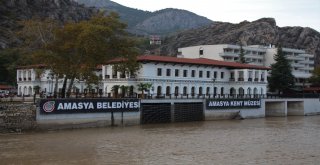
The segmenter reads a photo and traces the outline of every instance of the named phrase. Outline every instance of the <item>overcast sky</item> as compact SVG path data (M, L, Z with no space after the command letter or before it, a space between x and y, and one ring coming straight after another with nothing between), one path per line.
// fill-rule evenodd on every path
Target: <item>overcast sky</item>
M320 32L320 0L111 0L125 6L126 6L143 10L154 11L166 8L173 8L184 9L206 17L214 21L221 21L225 22L238 23L244 20L253 21L263 17L271 17L276 19L277 25L281 27L286 26L295 26L310 27Z

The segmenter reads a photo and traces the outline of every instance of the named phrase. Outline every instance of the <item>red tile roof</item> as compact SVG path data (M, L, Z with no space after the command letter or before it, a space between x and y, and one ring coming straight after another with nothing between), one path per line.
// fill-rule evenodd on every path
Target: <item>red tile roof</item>
M214 66L231 68L238 69L255 69L266 70L270 70L270 68L269 67L259 66L247 64L243 64L235 62L230 62L215 60L203 58L192 59L188 58L181 58L165 56L145 55L143 56L138 56L137 61L140 62L156 62L173 63L186 64L203 65L207 65ZM123 58L120 58L109 61L108 63L114 63L119 62L124 60Z
M14 89L14 87L13 86L5 85L0 85L0 89L5 90Z
M29 69L40 68L44 68L47 66L44 64L36 64L34 65L20 66L15 67L18 69Z

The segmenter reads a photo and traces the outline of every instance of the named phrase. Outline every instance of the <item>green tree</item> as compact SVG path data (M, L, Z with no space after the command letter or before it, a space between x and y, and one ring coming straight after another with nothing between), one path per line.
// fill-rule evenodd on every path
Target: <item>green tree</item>
M309 81L313 84L311 85L318 86L320 85L320 67L316 67L313 71L312 75L309 79Z
M120 86L122 97L123 99L125 97L128 91L129 87L129 86L122 85Z
M152 86L152 84L150 83L140 83L136 86L138 86L138 90L142 92L142 100L144 97L144 92L145 90L149 90Z
M120 22L118 14L110 12L108 16L104 16L104 13L99 13L88 20L77 22L70 22L61 27L57 26L49 26L45 25L44 30L48 27L52 27L53 31L46 30L44 31L49 33L52 32L52 35L45 35L47 40L44 42L35 35L29 35L25 38L32 38L29 40L25 39L27 45L36 45L34 50L29 50L43 61L42 62L48 65L55 75L64 77L64 81L62 89L62 97L64 97L66 92L69 97L75 79L81 77L87 80L91 78L96 79L92 74L96 70L96 66L117 57L121 57L129 60L125 60L120 64L118 64L119 68L121 65L122 70L134 72L138 69L135 58L138 54L134 40L128 36L127 32L125 31L126 25ZM35 27L31 29L37 29L37 24L32 24L30 25ZM35 30L34 34L43 34L40 32ZM33 37L37 42L35 43L31 42Z
M275 62L275 63L271 65L271 71L269 81L269 85L270 91L278 91L279 94L282 93L291 88L294 86L294 76L292 75L291 66L284 53L282 50L281 44L280 46L279 44L277 51L277 55L276 53L274 58Z
M112 86L111 90L113 93L113 97L118 98L118 96L120 85L116 85Z
M244 55L245 57L245 51L244 51L242 43L240 41L240 51L239 58L239 62L244 64L245 63L246 63L245 59Z

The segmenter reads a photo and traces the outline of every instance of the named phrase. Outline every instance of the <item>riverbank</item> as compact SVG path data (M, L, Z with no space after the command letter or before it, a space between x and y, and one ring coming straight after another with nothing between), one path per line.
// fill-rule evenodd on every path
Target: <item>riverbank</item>
M31 130L35 130L37 128L36 115L36 108L35 104L27 103L7 102L5 103L0 103L0 133L17 132L19 132Z
M320 101L317 99L305 99L301 98L297 99L253 99L249 102L248 99L229 98L231 99L214 99L209 100L201 99L174 99L140 100L139 110L133 111L125 111L121 109L117 111L106 109L106 112L100 112L89 110L83 110L79 112L79 107L73 107L73 103L63 103L68 109L63 113L56 107L58 111L45 111L41 109L45 106L37 106L31 103L11 102L0 102L0 133L31 131L48 130L71 129L99 127L122 126L156 123L167 123L184 122L201 121L233 119L245 119L271 117L301 116L320 115ZM61 105L54 100L42 100L46 103L57 103L52 105ZM92 98L85 100L81 100L81 106L83 101L91 104ZM100 105L100 100L96 99L96 104L92 103L93 109L95 105ZM116 100L101 99L106 102ZM76 109L71 111L72 108Z

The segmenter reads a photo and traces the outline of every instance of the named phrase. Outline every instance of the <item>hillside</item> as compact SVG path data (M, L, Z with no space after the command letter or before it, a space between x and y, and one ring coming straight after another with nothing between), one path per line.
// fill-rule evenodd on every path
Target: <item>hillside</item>
M94 9L87 8L74 2L71 0L43 0L39 1L29 0L12 0L8 1L0 1L0 50L5 48L14 46L18 44L19 42L15 32L19 27L19 21L29 19L33 17L40 18L53 18L62 22L70 20L77 21L87 19L91 16L94 11Z
M243 45L254 45L258 44L265 45L281 43L285 47L301 49L305 49L308 53L315 54L316 65L320 65L320 33L313 29L306 27L307 28L299 27L277 27L276 22L273 18L263 18L252 22L245 21L238 24L227 23L223 22L217 22L213 25L191 30L188 30L168 37L163 41L162 50L162 54L169 55L173 56L177 54L177 49L180 47L185 47L189 46L207 44L207 45L214 44L239 44L241 40Z
M212 23L212 21L206 18L185 10L173 9L165 9L154 12L145 11L131 8L124 6L109 0L73 0L79 3L83 4L89 7L95 7L101 10L109 11L113 11L118 12L122 21L128 24L128 31L135 34L144 35L156 34L161 35L167 35L175 32L189 29L193 28L197 28L202 26L207 25Z

